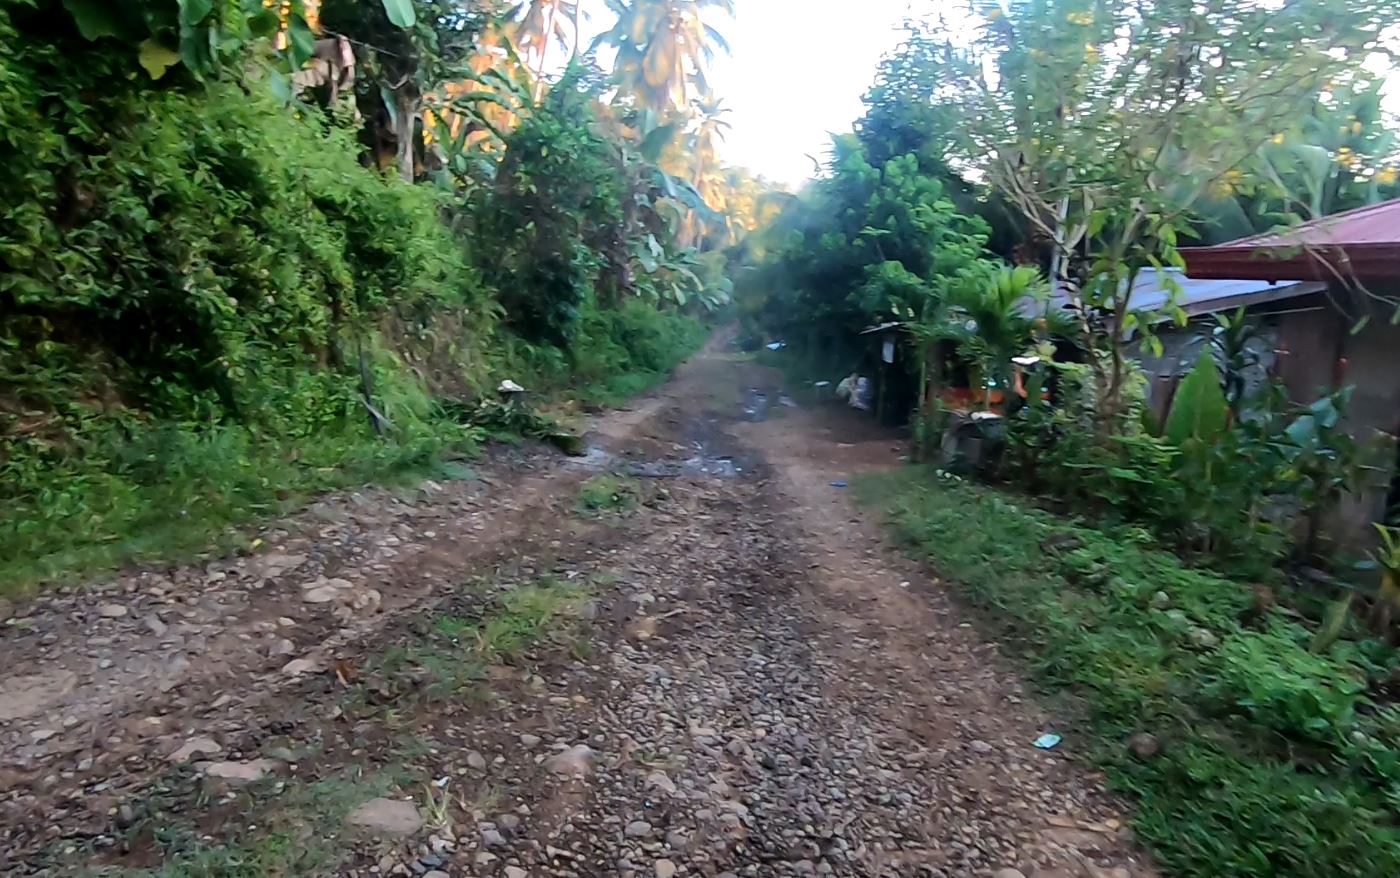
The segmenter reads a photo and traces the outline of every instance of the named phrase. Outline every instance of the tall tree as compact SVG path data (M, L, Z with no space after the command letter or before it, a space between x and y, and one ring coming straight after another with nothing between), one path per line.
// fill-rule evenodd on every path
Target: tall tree
M719 154L720 147L731 124L725 118L728 112L719 99L710 95L694 102L695 124L687 139L690 179L705 204L715 212L717 221L727 213L727 187ZM706 234L703 222L692 212L682 230L681 238L683 242L690 243L697 241Z
M1320 92L1348 87L1363 75L1362 62L1379 48L1382 25L1395 20L1400 0L1313 0L1307 3L1261 4L1251 0L1144 0L1131 4L1109 0L1019 0L1003 6L977 2L985 23L972 34L945 32L933 53L938 79L932 92L959 121L948 129L956 135L962 160L976 167L1019 211L1045 252L1055 282L1081 304L1083 334L1098 387L1102 423L1115 420L1128 368L1126 335L1153 341L1150 328L1157 316L1132 312L1126 291L1142 266L1180 264L1176 235L1189 225L1200 201L1224 180L1245 171L1258 152L1293 125L1301 108ZM1181 309L1169 305L1167 312L1181 319Z
M1324 89L1288 130L1279 132L1242 171L1218 182L1202 202L1199 235L1205 243L1217 243L1374 203L1400 195L1394 122L1383 110L1381 78L1368 82L1364 78L1350 86Z
M719 168L719 148L732 124L725 118L729 112L720 99L711 94L694 102L696 126L691 136L691 147L694 181L698 189L706 178L715 174Z
M692 97L708 93L706 76L717 49L728 52L728 45L721 33L704 19L712 9L732 18L734 0L607 0L608 8L618 16L615 25L595 41L595 45L609 45L617 50L614 69L619 98L632 101L640 108L649 109L663 117L669 117L685 109Z

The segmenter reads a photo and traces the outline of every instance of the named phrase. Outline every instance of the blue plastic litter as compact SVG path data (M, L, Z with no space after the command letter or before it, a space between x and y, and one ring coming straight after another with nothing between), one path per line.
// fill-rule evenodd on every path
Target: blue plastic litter
M1042 735L1032 743L1037 748L1044 750L1054 749L1062 740L1061 735L1050 733Z
M848 486L846 481L838 480L829 482L831 486L837 488L845 488Z

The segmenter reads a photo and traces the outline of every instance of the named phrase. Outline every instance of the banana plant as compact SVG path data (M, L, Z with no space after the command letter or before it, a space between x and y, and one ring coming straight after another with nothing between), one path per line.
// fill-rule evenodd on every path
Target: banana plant
M1381 543L1380 547L1372 556L1381 574L1377 597L1370 615L1370 622L1374 631L1381 636L1389 636L1397 612L1400 608L1400 529L1377 524L1376 528L1379 534Z
M1302 548L1305 557L1316 554L1324 520L1333 511L1343 495L1364 486L1370 469L1367 463L1373 449L1357 442L1346 429L1345 420L1354 388L1349 386L1325 395L1299 412L1274 443L1284 465L1278 477L1286 485L1292 486L1303 507L1307 525L1306 539Z
M492 176L507 133L532 106L531 85L527 77L521 75L522 67L486 68L480 72L467 70L423 99L425 128L444 170L454 183L461 188L470 188Z

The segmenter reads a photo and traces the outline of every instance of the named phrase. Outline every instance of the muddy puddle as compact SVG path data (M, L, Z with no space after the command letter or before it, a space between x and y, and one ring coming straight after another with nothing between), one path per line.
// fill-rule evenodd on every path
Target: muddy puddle
M720 478L734 478L749 474L751 470L733 455L713 452L702 443L692 445L693 453L685 457L667 457L649 460L632 458L612 453L600 447L590 445L584 455L571 459L570 466L596 472L609 472L641 478L713 477Z
M587 441L583 454L572 458L569 466L591 472L608 472L640 478L737 478L758 475L758 460L744 456L741 447L722 429L721 422L726 418L702 417L684 419L683 433L690 442L676 446L676 453L662 455L637 449L616 452L595 441ZM778 409L796 408L796 404L787 394L750 387L741 393L738 414L740 419L751 422L762 421L778 415Z

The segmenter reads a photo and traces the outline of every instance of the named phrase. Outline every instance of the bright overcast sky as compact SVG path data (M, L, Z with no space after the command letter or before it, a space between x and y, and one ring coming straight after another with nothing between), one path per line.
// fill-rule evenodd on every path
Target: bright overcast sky
M715 14L708 19L726 38L732 50L729 56L719 52L710 74L710 86L730 111L724 157L728 163L745 167L773 181L795 188L816 173L812 158L825 159L831 134L847 132L864 111L861 99L871 85L880 59L894 50L902 39L902 25L912 8L918 18L941 10L947 15L955 4L929 0L868 0L839 7L834 0L735 0L736 16L732 21ZM601 0L583 0L588 38L612 26L614 18ZM1400 77L1391 74L1387 98L1392 112L1400 111Z
M846 6L803 0L736 0L736 19L730 23L714 22L729 41L733 54L716 58L710 85L730 109L733 128L726 141L726 159L776 181L794 186L815 173L811 157L824 158L832 133L846 132L863 113L862 97L870 86L880 60L898 45L910 0L869 0Z
M745 167L774 181L795 186L815 173L811 155L821 159L827 151L830 132L846 132L863 112L861 98L873 80L879 60L898 45L910 0L866 0L853 6L815 0L735 0L736 16L732 22L716 15L710 21L727 39L733 53L718 56L711 71L710 86L730 111L725 161ZM595 33L612 25L613 17L598 0L588 0L583 7L592 20L584 28ZM930 8L929 0L913 0L915 8Z

